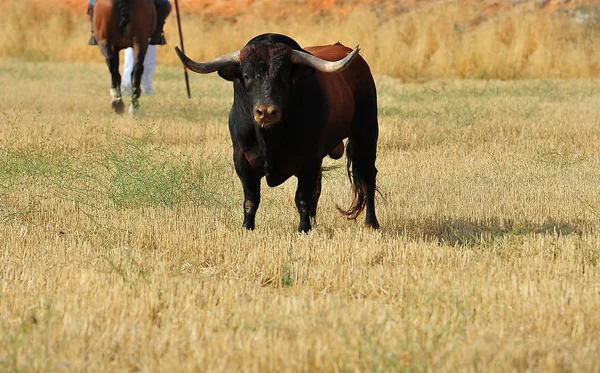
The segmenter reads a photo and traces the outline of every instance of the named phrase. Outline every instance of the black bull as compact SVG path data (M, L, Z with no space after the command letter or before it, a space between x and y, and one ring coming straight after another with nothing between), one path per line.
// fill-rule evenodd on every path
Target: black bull
M376 88L368 65L358 52L340 44L302 48L292 38L277 34L265 34L253 38L242 49L207 62L194 62L176 48L181 61L192 71L202 74L216 72L223 78L234 83L234 100L229 117L229 126L233 147L234 166L244 189L244 228L254 229L256 212L260 202L260 180L265 175L268 186L278 186L292 176L296 176L298 180L295 202L300 215L299 231L304 232L311 230L311 219L315 218L321 187L323 158L328 155L337 160L344 152L343 140L347 138L347 168L354 196L351 206L346 210L338 209L349 218L356 219L366 206L366 226L379 228L374 205L377 171L375 166L378 129Z

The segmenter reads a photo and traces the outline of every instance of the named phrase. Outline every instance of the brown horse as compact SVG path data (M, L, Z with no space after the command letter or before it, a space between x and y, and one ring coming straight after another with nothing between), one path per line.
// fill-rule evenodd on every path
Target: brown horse
M134 66L132 74L132 84L133 88L132 101L129 110L131 116L139 106L139 98L141 94L140 86L144 60L148 46L148 41L156 26L156 13L154 1L144 0L95 0L93 15L93 30L100 49L106 60L112 79L110 94L112 98L112 109L119 114L124 113L124 105L121 92L121 76L119 72L119 50L133 46L134 56ZM118 3L120 1L127 1L131 20L122 33L119 26L121 19Z

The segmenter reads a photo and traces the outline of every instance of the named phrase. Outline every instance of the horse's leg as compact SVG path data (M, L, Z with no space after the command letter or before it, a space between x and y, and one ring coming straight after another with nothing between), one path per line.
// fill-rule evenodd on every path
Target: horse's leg
M114 48L106 43L102 43L100 47L102 52L106 59L106 62L110 71L112 80L110 94L112 98L112 109L118 114L122 114L124 111L124 104L122 100L122 96L120 86L121 81L121 77L119 73L119 51Z
M132 84L133 92L132 97L132 101L129 110L130 115L134 115L135 111L139 108L139 99L141 95L141 80L144 68L144 61L147 50L148 45L147 41L140 43L134 43L133 49L134 59L134 65L132 75L133 79Z

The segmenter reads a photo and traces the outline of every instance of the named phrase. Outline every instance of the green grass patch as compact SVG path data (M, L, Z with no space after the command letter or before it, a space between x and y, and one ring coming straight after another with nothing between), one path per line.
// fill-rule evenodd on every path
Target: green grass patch
M81 154L72 155L63 150L48 152L43 147L20 149L0 148L0 198L6 199L8 195L24 190L29 190L33 200L30 204L48 198L55 198L98 209L122 209L143 207L158 208L172 208L182 205L198 205L212 198L205 182L205 168L188 157L175 154L164 147L150 144L151 132L139 138L119 138ZM4 219L15 214L3 200L4 207L0 213Z

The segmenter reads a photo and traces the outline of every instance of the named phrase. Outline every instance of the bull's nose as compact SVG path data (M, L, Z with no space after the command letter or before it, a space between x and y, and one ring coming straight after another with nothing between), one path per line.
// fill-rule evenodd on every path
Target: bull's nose
M280 121L281 117L281 113L280 109L276 106L272 105L258 105L254 107L253 112L254 118L257 123L262 126L274 124Z

